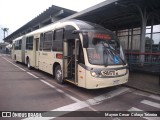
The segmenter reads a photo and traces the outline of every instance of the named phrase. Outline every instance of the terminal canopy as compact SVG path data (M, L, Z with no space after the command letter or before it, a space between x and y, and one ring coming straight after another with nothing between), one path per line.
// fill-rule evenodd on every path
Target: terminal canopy
M55 6L52 6L52 7L48 9L40 15L32 20L10 35L5 38L4 40L10 42L17 37L27 33L41 27L42 26L52 23L58 20L78 19L88 21L99 24L111 30L119 30L131 28L139 27L143 26L142 25L145 21L147 26L152 24L159 24L160 22L160 0L107 0L87 9L77 13L74 11L69 10ZM153 19L154 17L154 21L153 23Z

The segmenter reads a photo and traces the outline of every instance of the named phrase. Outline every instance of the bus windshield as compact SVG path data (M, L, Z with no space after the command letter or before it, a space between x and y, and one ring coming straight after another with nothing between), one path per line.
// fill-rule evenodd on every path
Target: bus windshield
M118 40L113 33L104 31L91 31L93 32L88 32L88 35L89 45L87 49L88 59L90 64L97 65L102 65L106 66L111 65L125 65L126 63L125 56L124 58L124 53L120 44Z

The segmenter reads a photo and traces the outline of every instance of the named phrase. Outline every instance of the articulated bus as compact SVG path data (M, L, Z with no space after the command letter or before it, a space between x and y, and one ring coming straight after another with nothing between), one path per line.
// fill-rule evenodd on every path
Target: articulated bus
M66 81L70 82L80 87L88 89L95 89L113 86L126 83L128 80L129 73L127 64L124 53L119 41L113 32L104 28L99 25L84 21L76 20L69 20L67 21L54 23L52 24L34 31L13 40L12 58L16 61L24 63L27 65L28 69L35 68L46 72L55 76L56 81L61 84Z

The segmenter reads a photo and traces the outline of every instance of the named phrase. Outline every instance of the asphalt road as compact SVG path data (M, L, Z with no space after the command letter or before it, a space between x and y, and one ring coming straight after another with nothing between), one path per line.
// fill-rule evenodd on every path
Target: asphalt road
M57 84L53 77L53 76L41 71L33 69L32 70L28 70L25 65L20 63L16 63L11 59L9 55L0 54L0 112L7 111L47 111L43 114L49 114L47 115L53 114L48 111L66 111L64 112L59 112L54 116L49 117L51 118L42 118L47 119L67 120L65 119L73 120L77 119L78 120L102 119L107 120L105 119L112 120L129 120L127 119L136 120L160 120L160 117L148 117L144 116L138 117L122 117L116 116L108 117L107 115L111 115L107 111L121 112L125 111L129 112L138 111L146 112L144 111L151 111L156 113L156 111L160 111L160 96L155 95L122 86L118 86L101 89L95 90L89 90L75 86L69 83L62 85ZM31 119L31 120L36 118L15 117L17 118L0 118L1 119L18 119L16 120L24 119L26 120ZM67 112L69 117L57 117L60 116L65 115ZM106 111L106 114L104 113L99 111ZM70 117L72 116L79 116L77 117ZM76 112L80 110L82 112ZM42 119L41 117L37 120ZM87 115L90 117L85 117ZM96 116L101 115L98 117Z

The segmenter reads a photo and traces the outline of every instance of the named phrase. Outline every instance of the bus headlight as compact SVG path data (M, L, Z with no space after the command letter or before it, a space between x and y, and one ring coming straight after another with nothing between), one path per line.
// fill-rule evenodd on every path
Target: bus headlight
M99 75L95 72L91 72L91 74L93 77L97 77Z
M102 77L102 74L98 72L91 72L91 75L94 77Z

